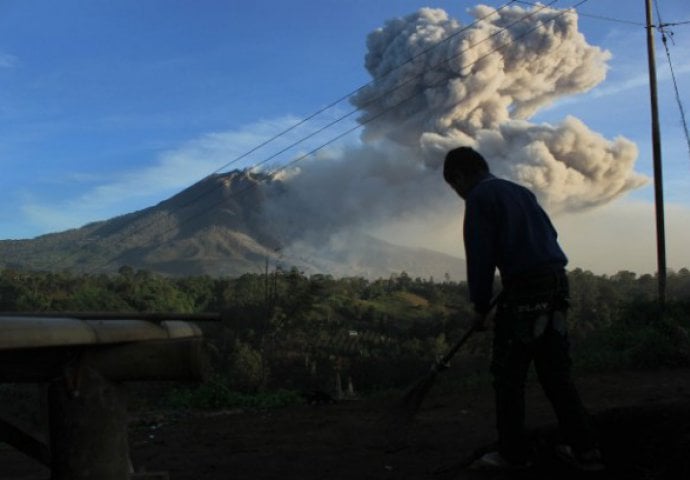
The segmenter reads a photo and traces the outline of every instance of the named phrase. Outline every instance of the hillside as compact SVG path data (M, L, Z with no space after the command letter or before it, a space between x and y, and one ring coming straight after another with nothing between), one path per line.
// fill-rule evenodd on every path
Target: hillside
M386 277L404 271L411 276L462 279L465 273L465 263L457 258L430 250L397 246L355 230L345 232L311 231L300 226L300 212L295 212L294 217L280 223L266 213L270 206L279 204L284 187L281 182L266 175L241 170L228 173L213 175L155 206L67 231L44 235L33 239L0 241L0 266L53 271L68 270L91 273L114 272L125 265L168 275L240 275L247 272L263 272L267 259L272 267L290 268L294 266L307 273L320 273L342 276ZM276 225L291 224L289 235Z

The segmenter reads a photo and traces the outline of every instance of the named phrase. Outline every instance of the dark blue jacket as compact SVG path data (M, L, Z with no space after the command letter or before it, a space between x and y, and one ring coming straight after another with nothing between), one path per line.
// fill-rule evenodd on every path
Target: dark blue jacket
M547 215L538 203L534 194L526 188L512 182L488 174L470 189L466 197L464 225L464 238L470 299L478 312L485 313L488 309L491 298L495 271L498 267L504 286L517 276L527 275L531 272L547 266L562 268L567 264L567 258L558 244L556 231Z

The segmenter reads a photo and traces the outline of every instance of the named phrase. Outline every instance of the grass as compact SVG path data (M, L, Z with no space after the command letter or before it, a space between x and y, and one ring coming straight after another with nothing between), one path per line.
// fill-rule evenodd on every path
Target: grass
M187 387L173 389L167 396L164 402L168 407L176 409L197 409L208 410L241 408L242 409L274 409L304 403L304 399L298 392L287 390L279 390L271 392L245 393L234 391L228 387L228 382L221 376L215 376L207 382L195 388Z

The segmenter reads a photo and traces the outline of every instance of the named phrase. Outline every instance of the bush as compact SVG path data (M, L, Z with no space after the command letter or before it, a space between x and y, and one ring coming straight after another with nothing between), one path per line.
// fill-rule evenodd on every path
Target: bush
M231 353L230 363L227 369L228 386L236 390L248 392L255 392L261 389L265 384L267 374L261 353L248 344L239 340L235 340Z
M169 393L164 403L167 407L178 409L184 408L203 409L229 409L233 408L254 409L273 409L303 403L303 398L298 392L283 390L251 394L237 392L231 389L226 379L217 375L207 382L195 388L176 388Z
M627 306L619 319L607 326L596 329L581 340L577 347L576 366L582 370L595 371L629 368L638 369L647 369L686 366L690 365L690 341L686 330L677 319L686 317L683 313L679 318L679 309L669 308L664 316L659 314L658 308L654 302L636 302Z

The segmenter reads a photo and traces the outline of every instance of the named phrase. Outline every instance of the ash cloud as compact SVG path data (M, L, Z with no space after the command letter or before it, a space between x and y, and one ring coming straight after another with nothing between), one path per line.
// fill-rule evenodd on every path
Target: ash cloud
M469 144L485 155L495 173L531 187L550 212L575 211L602 205L646 183L647 179L633 171L638 148L627 138L607 139L572 116L555 125L529 123L532 115L562 97L583 93L604 81L610 53L588 43L577 27L577 14L543 7L494 9L483 5L470 10L477 22L464 26L441 9L424 8L406 17L393 19L369 35L365 65L374 80L350 99L361 110L362 144L335 154L323 153L288 174L280 198L268 211L272 222L290 238L293 232L333 233L345 228L375 226L380 222L445 208L450 196L439 173L445 153L451 148Z

